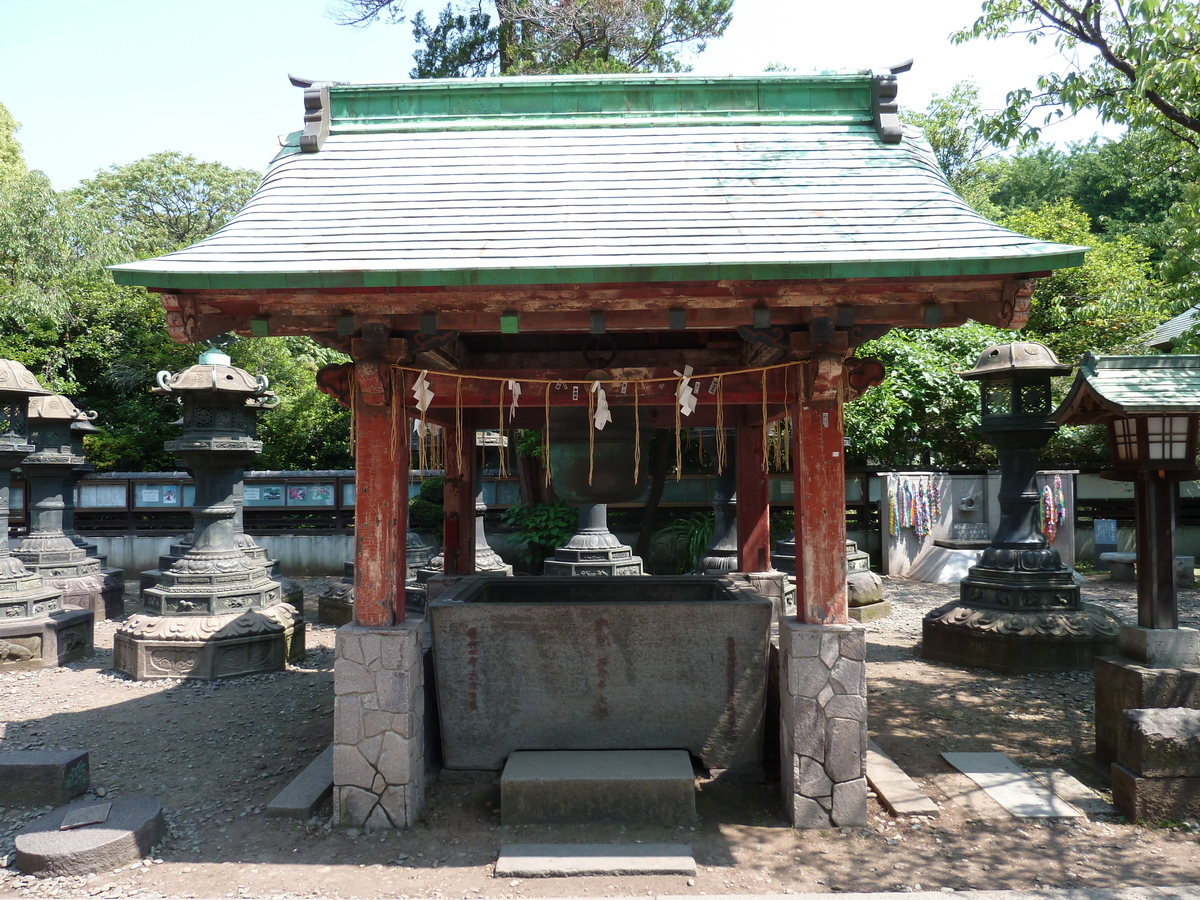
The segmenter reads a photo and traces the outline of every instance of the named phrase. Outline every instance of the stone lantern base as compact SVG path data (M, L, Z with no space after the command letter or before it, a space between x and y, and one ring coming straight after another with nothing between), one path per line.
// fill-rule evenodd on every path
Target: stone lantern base
M252 537L243 532L235 535L235 540L244 554L263 568L266 577L280 584L283 600L301 610L304 606L303 588L291 580L281 575L278 560L268 558L266 550L258 545ZM143 594L160 583L163 573L171 569L193 546L192 536L188 535L180 541L170 545L168 554L159 557L159 568L142 571L139 575L139 591Z
M303 619L291 604L280 603L263 609L217 616L133 616L116 632L114 643L114 668L140 681L166 679L209 680L283 670L288 661L298 661L305 654L305 631Z
M43 581L46 586L62 593L63 604L89 610L98 619L116 618L124 612L124 590L123 569L99 568L97 572L73 577L57 577L42 569Z
M553 557L545 559L543 569L544 576L619 576L644 574L642 558L634 555L631 547L625 545L608 530L606 503L581 504L579 516L579 530L563 547L557 548Z
M0 622L0 672L17 669L61 666L86 656L93 649L93 613L86 609L65 608L51 611L38 616Z
M1102 608L1080 602L1078 588L1068 571L1032 574L982 572L978 566L960 584L960 599L929 612L923 622L922 657L958 665L977 667L1013 674L1091 669L1096 657L1115 652L1120 622Z

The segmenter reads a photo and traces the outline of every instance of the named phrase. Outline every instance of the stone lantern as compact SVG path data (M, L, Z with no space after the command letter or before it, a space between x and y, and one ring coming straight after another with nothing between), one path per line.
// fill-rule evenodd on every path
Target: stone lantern
M992 346L982 353L973 369L960 376L980 383L982 401L980 433L996 448L1000 466L1000 522L988 548L960 584L960 599L931 612L923 620L923 653L924 658L1015 673L1091 668L1095 657L1115 650L1119 621L1100 608L1083 604L1072 572L1049 544L1040 525L1040 497L1036 481L1038 453L1058 427L1051 417L1051 377L1068 374L1072 368L1061 364L1046 346L1031 341Z
M28 569L20 558L11 554L9 546L9 495L12 470L36 449L29 441L28 407L31 400L50 395L27 370L16 361L0 359L0 671L8 668L61 665L88 653L92 649L94 616L90 611L64 605L61 592L45 584L41 575Z
M201 355L199 364L174 374L159 372L157 392L179 395L183 406L182 435L164 446L182 457L195 482L194 531L185 553L160 575L157 585L142 592L147 615L134 616L115 634L114 667L140 680L163 678L211 679L283 669L288 659L303 655L303 613L284 601L280 583L270 578L262 563L248 555L238 543L237 515L240 474L262 448L255 436L257 414L279 403L262 376L256 378L231 365L229 356L212 348Z
M46 585L61 592L64 603L87 609L101 619L121 614L123 610L124 580L121 570L105 570L102 560L90 554L81 538L77 544L67 532L67 511L74 509L74 486L84 468L81 425L92 432L97 430L91 423L96 413L82 413L66 396L36 396L29 400L29 423L34 452L23 459L21 468L29 483L31 521L27 533L14 554L29 569L41 575Z

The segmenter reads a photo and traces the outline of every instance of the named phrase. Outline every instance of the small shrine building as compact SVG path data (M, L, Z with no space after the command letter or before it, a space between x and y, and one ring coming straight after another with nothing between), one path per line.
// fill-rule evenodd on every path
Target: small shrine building
M781 687L812 681L786 675L819 663L831 641L840 647L836 691L862 697L832 713L784 690L784 791L796 825L851 824L865 816L865 691L861 630L848 624L845 584L843 404L884 376L879 362L855 358L856 347L894 327L954 327L970 319L1012 329L1025 324L1035 278L1081 263L1085 249L1026 238L983 219L952 191L922 135L898 123L895 75L864 72L812 76L585 76L307 85L302 130L290 135L249 203L226 227L198 244L158 258L114 267L115 280L160 292L173 338L188 343L231 331L248 336L305 335L348 353L354 362L321 375L322 387L352 407L357 468L355 623L339 632L335 692L335 778L338 814L347 823L410 825L424 804L423 724L419 629L404 620L406 489L413 419L435 422L446 428L446 574L473 572L474 473L460 449L477 428L544 428L555 409L576 408L580 417L634 420L636 430L705 426L733 430L736 443L739 571L769 571L767 429L790 420L797 552L797 619L781 624Z

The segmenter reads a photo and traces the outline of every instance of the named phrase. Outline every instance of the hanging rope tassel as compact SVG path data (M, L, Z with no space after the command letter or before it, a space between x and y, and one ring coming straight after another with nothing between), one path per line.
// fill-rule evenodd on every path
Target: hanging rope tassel
M635 381L634 386L635 426L634 457L634 482L636 485L639 479L641 455L640 438L640 420L639 397L639 384Z
M763 435L762 442L763 470L765 473L769 471L769 439L767 391L766 369L761 372L762 400L761 407Z
M504 427L504 398L505 382L501 380L499 391L498 414L498 443L499 465L499 477L503 478L507 476Z
M544 475L544 486L549 488L551 483L550 438L550 394L551 386L549 382L544 385L544 426L542 434L542 455Z

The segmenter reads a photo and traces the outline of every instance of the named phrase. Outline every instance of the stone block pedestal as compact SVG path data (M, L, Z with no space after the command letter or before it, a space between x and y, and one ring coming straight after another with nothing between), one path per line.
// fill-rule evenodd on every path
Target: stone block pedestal
M865 629L860 625L808 625L788 618L780 622L781 780L785 808L795 828L811 828L865 824L867 820L867 787L865 775L867 723L865 655Z
M424 666L422 652L422 621L414 621L391 627L370 627L351 624L339 628L336 637L333 774L334 778L333 811L340 824L356 827L399 828L414 825L424 806L426 790Z
M93 614L89 611L76 608L61 608L37 616L0 621L0 671L22 668L39 668L49 666L61 666L88 655L93 650Z
M1193 818L1200 814L1200 711L1181 708L1163 709L1129 709L1124 711L1117 728L1117 761L1111 766L1114 803L1121 812L1132 821L1147 820L1177 820Z

